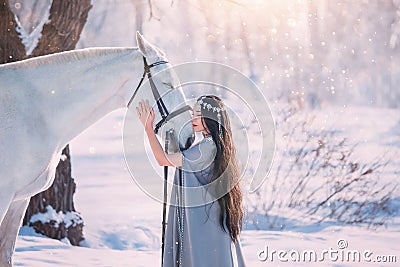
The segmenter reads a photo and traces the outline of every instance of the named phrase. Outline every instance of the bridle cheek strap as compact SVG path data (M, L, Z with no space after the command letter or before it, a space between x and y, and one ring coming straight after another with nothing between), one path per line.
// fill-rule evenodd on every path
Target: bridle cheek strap
M166 123L173 118L187 111L191 111L193 109L188 105L186 105L174 111L169 114L164 118L161 119L156 125L154 131L157 135L159 130L159 129Z
M137 86L134 92L127 105L128 109L129 108L131 103L135 97L137 93L143 82L146 75L147 74L150 81L150 84L153 91L153 86L157 92L158 93L158 92L154 83L152 80L150 69L155 66L168 63L167 61L159 61L154 63L150 65L147 64L147 61L145 57L143 57L144 65L144 71L138 85ZM158 98L156 98L156 100L160 98L159 94L158 94Z
M144 71L139 83L136 88L134 92L127 105L128 109L131 104L143 82L146 75L147 74L152 92L153 96L156 101L157 106L160 114L162 118L156 125L154 129L154 133L158 134L159 129L166 123L173 118L179 115L184 112L188 111L193 109L188 105L187 105L176 110L171 113L169 113L152 78L151 72L151 68L158 65L169 63L166 61L159 61L148 65L147 61L145 57L143 57L144 67Z

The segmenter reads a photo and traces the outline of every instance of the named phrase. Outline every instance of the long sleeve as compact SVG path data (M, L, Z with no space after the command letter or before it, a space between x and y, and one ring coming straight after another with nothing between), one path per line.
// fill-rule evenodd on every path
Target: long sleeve
M228 232L223 231L219 222L220 207L218 201L209 192L206 185L203 184L207 173L212 169L216 151L215 143L211 140L205 140L183 152L183 165L182 178L183 188L178 188L179 172L175 171L174 182L174 187L172 191L171 204L169 209L164 260L164 267L186 266L199 267L219 266L230 267L245 267L244 259L239 242L235 247ZM178 205L183 203L183 207Z

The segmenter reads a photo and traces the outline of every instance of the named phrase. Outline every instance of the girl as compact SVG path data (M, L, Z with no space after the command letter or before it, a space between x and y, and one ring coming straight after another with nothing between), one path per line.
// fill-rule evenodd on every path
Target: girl
M235 152L229 120L223 101L219 97L212 95L206 95L198 98L193 107L193 113L192 124L195 132L201 132L204 138L196 144L180 153L166 154L153 131L154 112L147 101L141 101L136 109L139 118L144 126L152 150L157 161L160 166L174 166L178 168L175 173L171 202L168 215L163 262L165 267L184 266L184 267L217 266L225 267L236 266L241 267L246 265L242 252L239 236L242 226L243 218L242 195L238 180L240 175L235 156ZM180 171L183 179L178 181Z

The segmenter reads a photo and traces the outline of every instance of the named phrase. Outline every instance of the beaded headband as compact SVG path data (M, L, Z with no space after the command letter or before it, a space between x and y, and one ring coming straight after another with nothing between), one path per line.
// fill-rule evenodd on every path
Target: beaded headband
M198 105L203 109L207 109L208 111L217 112L218 125L220 138L222 139L223 135L222 133L221 118L221 112L224 111L225 111L225 109L221 107L216 107L210 104L211 103L206 103L203 99L207 98L204 96L197 100Z

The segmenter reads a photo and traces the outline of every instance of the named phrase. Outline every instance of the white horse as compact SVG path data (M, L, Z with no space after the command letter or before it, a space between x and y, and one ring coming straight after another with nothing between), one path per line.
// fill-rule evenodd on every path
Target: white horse
M149 64L160 61L167 61L164 53L144 39L138 32L136 36L138 48L94 48L71 51L0 65L0 150L2 154L0 162L0 266L11 266L17 233L31 196L49 188L54 179L56 167L60 159L62 149L75 137L104 116L114 110L125 107L139 81L144 68L143 55ZM179 84L176 75L167 63L151 67L154 82L161 95L169 112L187 103ZM165 137L165 132L172 128L180 135L175 137L181 148L189 146L193 136L193 130L190 123L190 112L186 111L165 124L158 133ZM162 118L155 107L155 122ZM162 70L159 75L153 75Z

